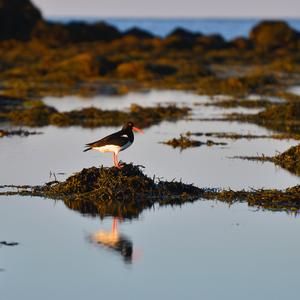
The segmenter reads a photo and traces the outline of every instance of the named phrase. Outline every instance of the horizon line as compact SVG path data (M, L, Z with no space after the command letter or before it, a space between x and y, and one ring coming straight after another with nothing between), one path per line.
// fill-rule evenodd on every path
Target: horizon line
M163 20L194 20L198 19L217 20L222 20L226 19L231 20L279 20L277 21L284 20L300 20L300 16L106 16L84 15L62 15L58 14L52 15L43 14L43 18L74 18L79 19L83 18L108 19L140 19Z

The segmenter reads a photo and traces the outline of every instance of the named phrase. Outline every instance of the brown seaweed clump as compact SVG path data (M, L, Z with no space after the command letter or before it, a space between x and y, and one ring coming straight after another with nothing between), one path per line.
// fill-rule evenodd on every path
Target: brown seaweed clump
M30 135L36 135L41 134L41 132L31 131L21 129L15 130L1 130L0 128L0 138L5 137L17 136L26 137Z
M298 136L300 132L300 103L299 99L283 104L275 104L267 106L265 110L254 115L244 114L234 114L228 115L227 120L235 120L254 123L265 127L270 129L279 131L282 133L290 134L292 138L293 135Z
M292 147L286 151L281 154L277 155L276 156L272 158L272 160L275 164L279 165L283 168L286 169L292 173L297 175L300 176L300 143L299 145Z
M99 168L93 167L85 169L71 176L65 181L47 185L34 189L34 195L63 200L68 207L72 209L77 210L84 214L97 215L103 217L107 215L112 215L130 218L138 216L143 209L151 207L156 202L163 204L168 203L176 204L195 200L200 197L203 191L192 185L174 181L170 182L158 180L158 181L145 175L142 171L140 166L135 166L131 164L125 164L121 170L114 167L108 168L102 166Z
M50 125L61 126L73 126L75 125L85 127L116 126L121 125L130 119L135 123L143 127L147 127L160 122L164 120L173 121L177 120L187 115L190 109L186 107L178 107L174 105L151 107L142 107L133 103L129 111L104 110L92 107L79 110L75 110L68 112L60 112L52 107L44 105L40 105L25 109L10 112L5 114L6 119L17 125L30 126L34 127Z
M247 201L248 205L251 206L261 207L265 209L274 210L284 210L288 212L298 212L300 208L300 185L296 185L298 186L291 187L284 190L269 189L265 189L250 191L235 191L231 190L213 191L209 191L205 193L204 198L209 199L215 199L229 203Z
M246 139L250 140L253 139L275 139L279 140L288 139L293 139L298 140L300 139L300 135L298 134L281 134L263 135L249 134L251 133L246 134L231 132L189 132L191 131L187 132L186 133L187 136L199 136L214 137L220 139L229 139L233 140Z
M172 148L179 148L182 150L187 148L203 146L204 145L208 146L219 145L226 145L226 143L220 142L215 142L211 140L207 140L206 142L202 142L197 140L194 140L187 136L181 134L180 137L181 138L174 138L170 140L161 143L174 147Z
M292 147L286 151L282 153L272 157L266 156L265 155L259 156L237 156L233 158L236 158L244 159L248 160L265 161L272 162L281 167L298 176L300 176L300 143L299 145Z

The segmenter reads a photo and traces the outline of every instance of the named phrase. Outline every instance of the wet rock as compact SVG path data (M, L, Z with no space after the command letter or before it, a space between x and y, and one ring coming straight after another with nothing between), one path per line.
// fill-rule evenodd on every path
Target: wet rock
M34 6L30 0L0 0L0 40L13 39L21 40L25 41L30 39L31 33L35 26L40 22L42 22L42 16L40 11Z
M197 46L200 46L207 50L212 50L223 49L228 47L228 45L222 36L218 34L215 34L211 35L204 36L206 35L204 35L197 38Z
M167 76L172 75L176 73L177 73L177 68L174 67L170 65L162 64L158 64L148 63L150 64L146 64L145 69L156 75L163 76Z
M189 39L194 39L203 35L200 33L195 33L190 31L183 28L177 27L179 28L175 28L167 37L176 37L188 40Z
M113 26L109 25L104 22L100 22L93 24L87 24L83 22L73 22L65 26L68 32L70 42L81 42L104 41L111 41L121 37L121 33Z
M242 50L249 50L253 48L253 44L249 39L242 37L238 37L234 39L229 43L233 46L233 47Z
M141 39L150 39L154 38L154 35L147 31L139 28L138 27L134 27L128 30L123 33L124 36L132 36Z
M113 71L116 69L119 63L119 62L114 61L109 59L104 56L99 56L97 57L98 69L99 75L104 76Z
M191 49L196 45L196 38L202 36L202 34L198 33L193 33L189 31L182 28L178 28L174 30L164 39L163 44L163 46L168 49L182 50Z
M250 41L254 44L256 48L263 51L267 51L277 49L275 48L285 47L290 44L297 41L300 37L300 34L289 26L286 22L282 21L263 21L257 25L251 30L250 35Z

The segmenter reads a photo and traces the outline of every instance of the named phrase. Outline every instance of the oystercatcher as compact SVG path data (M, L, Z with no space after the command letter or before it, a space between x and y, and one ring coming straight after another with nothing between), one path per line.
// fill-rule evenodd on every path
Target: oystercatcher
M119 170L124 166L118 162L118 156L119 152L124 150L128 148L132 144L134 140L134 136L133 131L139 132L143 133L143 130L133 126L135 125L131 122L126 123L121 130L105 137L104 138L94 142L86 144L87 148L83 151L85 152L93 149L102 152L113 152L113 158L114 164Z

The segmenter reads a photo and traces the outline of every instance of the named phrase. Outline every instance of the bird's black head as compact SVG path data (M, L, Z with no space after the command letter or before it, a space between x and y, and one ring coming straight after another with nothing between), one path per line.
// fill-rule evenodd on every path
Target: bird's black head
M125 125L124 123L123 130L130 129L132 130L134 126L133 122L129 122L131 121L127 122Z
M143 130L140 129L134 126L133 122L128 122L123 126L122 130L124 131L128 131L132 132L133 131L137 132L144 133Z

